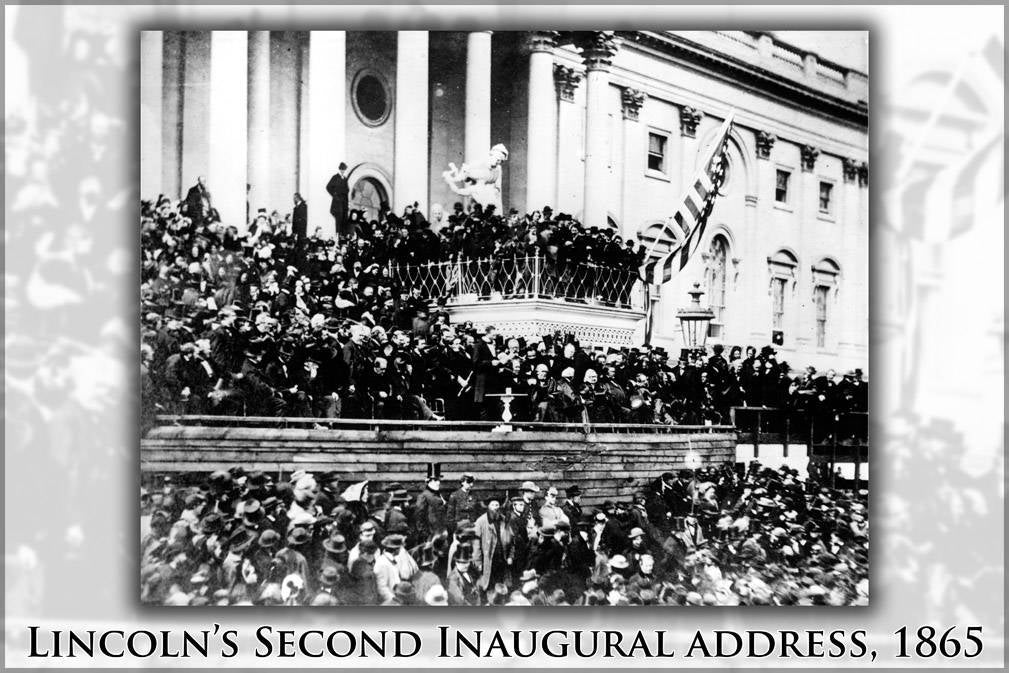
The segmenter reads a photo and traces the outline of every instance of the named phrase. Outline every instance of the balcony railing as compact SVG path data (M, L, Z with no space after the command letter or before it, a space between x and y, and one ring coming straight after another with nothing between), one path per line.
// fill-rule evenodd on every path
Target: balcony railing
M477 301L549 299L626 309L643 308L643 287L637 271L592 264L558 262L541 255L472 259L412 265L391 265L392 276L402 287L421 290L422 298L436 300L444 297L449 304Z

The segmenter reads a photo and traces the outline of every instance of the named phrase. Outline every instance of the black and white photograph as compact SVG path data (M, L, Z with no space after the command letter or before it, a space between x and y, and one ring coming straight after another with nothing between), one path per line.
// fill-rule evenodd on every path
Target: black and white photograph
M720 30L463 31L213 30L139 31L140 250L139 603L153 606L869 606L869 32Z

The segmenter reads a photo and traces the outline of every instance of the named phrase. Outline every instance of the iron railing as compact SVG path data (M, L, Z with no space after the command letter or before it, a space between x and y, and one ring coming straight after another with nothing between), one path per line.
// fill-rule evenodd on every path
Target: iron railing
M411 265L390 265L391 274L401 287L420 290L422 298L430 300L445 298L448 303L495 300L550 299L627 309L643 308L643 287L636 269L625 269L592 264L560 262L538 255L472 259Z

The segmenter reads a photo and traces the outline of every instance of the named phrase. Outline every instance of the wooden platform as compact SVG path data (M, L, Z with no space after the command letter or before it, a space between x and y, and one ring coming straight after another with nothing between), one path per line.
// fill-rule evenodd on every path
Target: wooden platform
M625 499L663 472L682 469L688 450L696 453L702 465L735 460L736 435L732 428L706 428L704 432L649 434L644 433L526 432L495 433L484 430L350 429L327 429L172 425L152 428L141 441L141 473L146 482L167 474L192 473L200 475L239 464L247 470L264 470L283 480L294 470L335 471L346 474L345 483L368 479L378 487L396 480L415 493L422 486L427 463L441 463L447 489L455 489L461 474L468 471L477 477L476 492L483 493L493 489L513 492L523 480L534 480L541 488L550 483L562 489L576 483L583 489L583 503L593 504L610 499Z

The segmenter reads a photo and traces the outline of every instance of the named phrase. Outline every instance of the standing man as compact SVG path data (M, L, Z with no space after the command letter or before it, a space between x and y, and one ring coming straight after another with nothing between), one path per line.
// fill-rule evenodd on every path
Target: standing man
M326 190L332 198L330 211L335 221L335 231L338 242L341 236L348 235L349 213L349 186L347 180L347 163L341 162L338 168L338 173L332 176L326 186Z
M429 541L432 535L439 534L446 530L446 501L440 490L440 483L442 477L440 463L428 464L425 490L418 495L415 508L415 525L418 537L418 542L424 543Z
M185 200L186 214L197 227L203 224L209 216L211 208L211 195L206 186L206 181L204 176L198 176L196 184L188 190Z
M308 219L307 208L307 204L300 193L295 193L293 198L294 200L294 206L292 214L292 232L300 248L307 236Z

